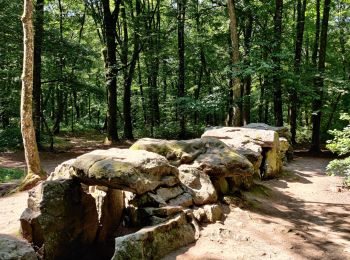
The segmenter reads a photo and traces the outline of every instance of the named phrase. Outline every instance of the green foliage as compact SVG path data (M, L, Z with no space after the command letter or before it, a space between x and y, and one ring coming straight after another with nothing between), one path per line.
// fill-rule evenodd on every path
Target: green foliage
M342 131L338 130L334 130L328 131L334 136L333 140L328 141L327 148L336 153L343 155L350 153L350 125L347 125ZM340 159L332 160L327 166L327 174L341 176L345 177L344 182L345 185L350 186L350 157L346 157L345 159ZM350 122L350 116L346 113L341 115L340 119Z
M22 138L20 128L16 127L9 127L11 128L6 128L3 130L0 129L0 151L13 150L14 150L18 149L22 147Z
M328 164L326 170L328 175L333 175L346 177L344 179L344 183L346 186L350 186L350 157L348 157L344 159L339 159L333 160Z
M0 183L3 183L8 182L14 180L18 180L24 177L25 173L23 170L18 169L6 168L0 167Z
M327 148L331 150L333 152L335 152L341 155L344 155L350 152L350 124L348 124L343 130L330 130L329 133L333 135L335 139L328 141ZM342 114L340 118L342 120L346 120L350 123L350 116L347 114Z

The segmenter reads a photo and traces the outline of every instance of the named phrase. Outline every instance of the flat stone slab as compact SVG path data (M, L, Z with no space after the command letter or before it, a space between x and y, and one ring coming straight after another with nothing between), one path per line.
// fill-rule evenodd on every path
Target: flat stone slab
M38 258L33 248L27 242L8 235L0 234L0 259L9 260L37 260Z
M166 158L160 155L146 151L137 151L126 149L113 148L108 150L96 150L78 157L71 165L69 169L70 175L76 177L82 182L89 185L101 185L109 188L129 191L138 194L142 194L154 190L160 186L165 186L170 187L179 183L178 177L178 172L177 168L169 164Z
M115 260L136 259L141 260L158 259L179 248L187 245L195 241L195 231L193 226L188 222L184 213L180 213L179 215L161 224L154 226L144 228L134 233L121 237L117 237L115 240L115 251L112 259Z

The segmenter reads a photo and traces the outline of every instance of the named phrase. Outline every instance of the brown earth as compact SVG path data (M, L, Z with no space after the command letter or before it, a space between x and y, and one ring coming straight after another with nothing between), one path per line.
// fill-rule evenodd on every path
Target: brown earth
M244 201L238 202L242 208L231 206L226 208L228 214L223 221L204 227L201 231L201 236L195 244L181 249L164 258L168 260L173 259L199 259L284 259L350 259L350 192L342 187L342 178L326 176L324 172L328 162L326 158L298 157L285 168L285 172L281 178L259 183L252 192L243 194Z
M324 158L298 157L285 168L285 173L278 179L262 182L258 182L253 191L242 194L241 199L233 198L232 200L237 206L224 206L227 214L224 220L202 227L200 239L194 244L176 251L164 258L165 260L174 259L282 259L350 259L350 192L341 186L341 178L326 176L324 172L329 160ZM26 205L27 193L21 192L0 198L0 234L19 235L19 217ZM62 153L54 154L46 153L42 155L42 165L49 172L53 170L56 165L83 152L74 151L70 153ZM0 167L24 167L24 160L20 153L13 154L0 154Z

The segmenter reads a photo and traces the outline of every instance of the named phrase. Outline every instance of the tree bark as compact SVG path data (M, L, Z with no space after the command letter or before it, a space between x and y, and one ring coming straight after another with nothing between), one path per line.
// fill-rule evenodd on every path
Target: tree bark
M231 126L242 126L242 118L240 106L241 98L241 91L240 80L238 76L234 76L230 81L230 103L228 116L228 120L227 124ZM231 48L232 46L231 55L231 60L233 68L233 72L236 73L238 69L233 67L239 62L239 51L237 21L235 7L235 0L227 0L227 4L230 21L230 28Z
M33 111L34 125L37 143L40 147L41 139L41 58L43 38L44 26L43 28L44 22L44 0L37 0L35 7L35 13L34 28L35 32L34 37L34 50L33 85Z
M245 24L244 35L244 61L245 67L249 67L250 65L249 57L250 53L251 44L251 40L253 29L253 20L254 22L252 11L249 6L251 2L247 1L246 2L247 6L248 5L247 15ZM251 89L252 79L251 75L247 75L243 80L243 104L242 115L243 125L246 125L250 123L250 106L251 108L250 99Z
M184 30L185 20L186 0L178 0L177 2L178 20L178 57L179 61L178 68L178 98L183 98L185 95L185 39ZM184 138L186 133L185 124L185 114L182 108L178 110L179 115L180 131L179 136L180 138Z
M23 190L31 188L39 181L45 178L46 176L45 172L41 168L39 155L36 140L32 114L33 76L34 45L33 20L32 16L33 10L33 5L31 0L24 0L24 12L22 17L23 29L24 52L22 82L21 105L21 129L23 141L25 157L27 166L27 174L24 180L20 186L20 190Z
M327 43L327 38L329 17L330 7L331 0L325 0L323 14L321 31L320 42L319 58L318 63L318 73L315 78L314 85L315 96L313 100L312 109L313 109L312 118L312 123L313 127L312 132L312 143L309 151L316 152L320 152L320 134L321 122L323 99L324 74L325 68L326 51Z
M279 56L281 52L282 32L282 22L283 4L283 0L276 0L275 3L274 29L274 41L273 56L272 58L275 65L275 69L274 74L272 79L274 88L274 104L275 126L283 126L283 114L282 99L281 72L282 74L281 65L281 60Z
M117 130L117 92L116 79L117 75L116 60L116 23L118 19L120 1L117 1L115 8L115 10L111 13L109 0L102 0L103 10L103 22L105 34L106 44L106 54L105 58L106 74L106 81L108 100L107 127L107 134L108 142L114 143L119 140Z
M305 18L306 4L306 0L303 0L303 4L300 0L298 0L297 7L297 13L296 36L295 46L294 67L294 71L299 84L300 79L300 75L301 59L302 49L304 30ZM297 115L298 99L297 87L292 87L290 95L290 120L291 138L292 144L296 144Z

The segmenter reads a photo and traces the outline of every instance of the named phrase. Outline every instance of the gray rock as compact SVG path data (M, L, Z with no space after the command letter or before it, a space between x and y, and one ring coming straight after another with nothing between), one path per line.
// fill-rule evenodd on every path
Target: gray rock
M31 243L43 253L45 259L65 259L75 257L89 248L93 243L96 237L99 225L95 202L92 196L83 191L79 182L72 180L58 180L54 181L46 181L37 186L35 189L30 191L28 202L28 207L22 214L20 218L23 237Z
M148 191L154 190L160 186L175 186L179 181L177 177L178 173L177 168L171 166L165 158L157 154L145 151L137 151L113 148L108 150L97 150L78 157L70 168L70 173L84 183L91 185L100 185L115 189L130 191L137 194L142 194Z
M179 166L183 164L190 164L192 165L206 174L212 176L232 177L236 175L253 175L253 166L245 157L237 153L231 149L221 141L216 138L205 138L182 141L172 140L162 140L145 138L147 139L139 139L130 149L135 150L141 149L154 152L166 156L173 165Z
M14 237L2 234L0 234L0 259L7 260L37 260L38 258L33 248L26 241L20 240Z
M217 137L231 148L247 156L254 165L255 173L259 172L260 175L265 178L273 177L279 174L282 169L282 161L280 157L279 137L277 132L270 130L265 130L236 127L217 127L206 131L201 137Z
M218 198L217 193L208 175L202 171L191 165L184 164L179 167L179 176L180 182L184 185L187 192L191 194L194 204L199 205L210 203L215 203Z
M159 196L165 201L167 201L174 198L178 196L184 192L182 188L180 186L176 186L174 187L168 188L164 188L162 187L157 189L156 192L157 196Z
M192 196L188 193L184 193L175 198L170 200L168 203L168 205L173 206L177 206L188 207L193 205L193 201Z
M217 204L208 204L200 207L195 207L193 210L193 215L197 220L198 222L211 223L221 220L223 213L221 206Z
M105 242L110 238L116 235L116 231L121 221L122 216L124 208L124 198L122 190L109 189L105 187L95 186L89 186L89 192L95 199L97 212L98 212L99 225L98 236L96 239L97 242Z
M112 259L115 260L136 259L140 260L147 259L158 259L179 248L195 241L195 231L191 224L188 223L184 212L164 223L154 226L144 228L132 234L121 237L117 237L115 240L115 251Z

